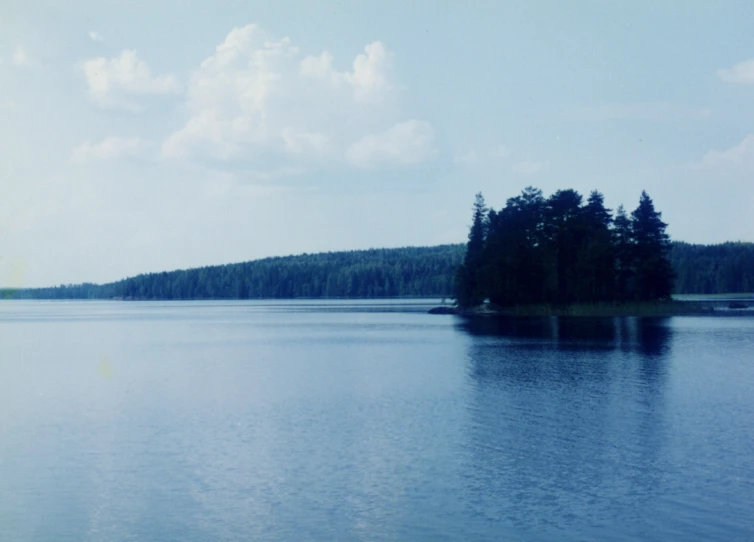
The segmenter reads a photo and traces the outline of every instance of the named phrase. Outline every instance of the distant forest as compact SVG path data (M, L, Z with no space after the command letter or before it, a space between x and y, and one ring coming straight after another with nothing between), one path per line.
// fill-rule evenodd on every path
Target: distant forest
M0 290L0 295L7 299L223 299L363 297L368 298L396 296L452 297L455 274L464 257L467 245L456 244L442 246L352 251L270 258L242 263L142 275L103 285L90 284L68 285L39 289ZM715 245L697 245L674 241L668 255L676 275L675 293L688 294L744 293L754 292L754 243L727 243Z
M298 298L362 298L432 296L448 296L452 295L455 272L463 259L464 245L442 245L433 247L418 247L337 252L268 258L248 262L140 275L104 285L85 284L22 290L5 290L2 297L20 299L114 299L151 300Z
M697 245L680 242L674 242L670 254L671 261L676 274L675 293L684 294L750 293L754 292L754 243L733 242L711 245Z

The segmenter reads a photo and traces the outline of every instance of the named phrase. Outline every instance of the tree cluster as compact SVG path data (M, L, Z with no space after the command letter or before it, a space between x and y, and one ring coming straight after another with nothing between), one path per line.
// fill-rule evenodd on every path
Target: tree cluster
M603 194L593 190L585 202L580 194L573 189L559 190L546 199L539 189L528 187L519 195L507 200L506 206L498 211L487 208L483 196L477 193L465 257L456 277L455 296L460 306L468 307L480 304L486 299L500 306L641 301L668 299L673 291L674 272L668 257L671 246L666 227L649 196L642 192L638 207L628 216L621 205L613 217L611 210L605 208Z

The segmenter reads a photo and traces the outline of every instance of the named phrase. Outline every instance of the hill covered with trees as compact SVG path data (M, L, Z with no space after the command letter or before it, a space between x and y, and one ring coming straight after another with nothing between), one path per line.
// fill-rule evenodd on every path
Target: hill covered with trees
M5 290L4 298L27 299L152 299L175 300L200 299L315 298L365 298L415 296L448 296L452 295L454 275L463 257L464 245L442 245L433 247L417 247L337 252L268 258L248 262L140 275L104 285L86 284L22 290Z
M520 195L509 199L501 210L488 209L481 194L477 194L466 253L456 281L456 298L461 307L476 306L486 299L501 307L525 305L651 301L669 299L673 290L674 271L669 258L671 243L664 223L647 193L642 191L638 207L628 216L621 205L614 215L605 207L603 194L593 190L585 203L580 194L573 189L559 190L546 199L538 188L527 187Z
M698 245L681 242L674 242L670 254L670 258L676 273L675 293L687 294L749 293L754 292L754 243L731 242L713 245Z
M338 252L269 258L241 263L141 275L102 285L92 284L63 285L49 288L0 290L0 299L228 299L361 297L366 298L404 296L449 297L453 296L455 276L466 252L466 244ZM668 255L676 276L674 293L703 294L754 292L754 243L728 243L717 245L695 245L673 241ZM583 258L573 267L564 262L573 277L580 274L589 258ZM599 280L588 283L603 289L605 277L603 268L593 276ZM595 259L600 253L598 243L591 242L588 254ZM543 275L534 275L526 280L535 283Z

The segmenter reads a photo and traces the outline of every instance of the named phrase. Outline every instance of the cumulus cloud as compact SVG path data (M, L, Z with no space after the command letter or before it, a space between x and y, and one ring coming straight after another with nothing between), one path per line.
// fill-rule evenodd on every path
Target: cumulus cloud
M400 123L381 133L367 135L350 147L347 152L347 159L351 164L361 168L370 168L380 165L407 165L420 163L434 158L436 154L433 143L434 137L434 129L429 123L415 120Z
M703 159L703 165L720 168L750 168L754 169L754 134L749 134L737 145L728 149L720 151L716 150L712 150L705 155Z
M103 41L103 37L99 32L95 31L90 31L88 34L89 38L93 41L98 42Z
M737 64L731 67L718 70L718 75L722 81L729 83L754 84L754 58Z
M27 51L23 47L19 45L15 49L12 56L12 63L16 66L23 67L31 65L31 59Z
M325 160L377 164L378 156L394 162L399 153L404 164L429 155L429 151L415 148L426 143L428 124L412 121L390 133L395 137L403 136L416 147L401 152L388 152L382 139L383 151L366 150L377 145L374 138L389 137L382 134L369 136L389 127L397 121L391 109L397 88L392 75L392 55L382 42L371 42L351 61L349 69L337 70L333 56L328 52L304 56L289 38L276 39L255 24L232 30L211 56L205 59L190 77L186 93L186 108L189 114L184 126L170 134L162 144L162 157L227 163L250 162L257 168L260 162L272 172L284 164L305 171L304 165Z
M99 161L128 158L136 158L144 155L149 148L149 144L143 140L137 137L127 138L112 136L106 138L98 143L85 142L74 149L72 156L73 161L82 164Z
M151 71L147 64L139 58L135 50L124 50L119 56L111 58L100 57L85 61L81 67L86 79L90 96L93 101L103 108L119 108L135 111L142 110L142 105L138 100L148 96L162 96L178 94L183 90L176 77L172 74L152 75Z
M389 78L392 67L392 55L382 42L376 41L365 46L364 53L355 58L352 71L338 71L333 66L333 56L328 52L324 52L317 56L308 56L300 62L300 73L304 78L315 79L323 82L335 89L347 87L353 91L354 98L360 101L379 101L390 91L395 87Z

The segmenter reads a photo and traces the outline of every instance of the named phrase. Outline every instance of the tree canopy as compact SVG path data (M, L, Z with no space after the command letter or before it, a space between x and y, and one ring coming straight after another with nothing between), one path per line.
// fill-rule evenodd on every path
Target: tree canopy
M508 199L505 206L498 211L486 208L482 194L477 195L465 258L457 274L456 299L462 307L472 306L486 299L500 306L547 303L555 304L662 300L669 298L673 290L674 272L668 256L671 246L665 225L647 192L642 192L638 207L628 217L621 206L614 217L611 210L605 208L603 195L597 191L591 192L585 204L581 195L573 189L558 190L546 199L538 188L528 187L518 196Z

